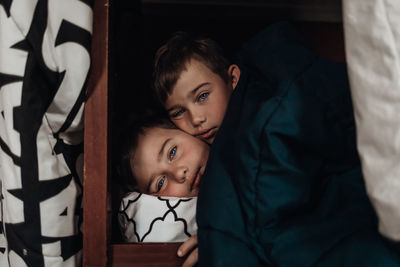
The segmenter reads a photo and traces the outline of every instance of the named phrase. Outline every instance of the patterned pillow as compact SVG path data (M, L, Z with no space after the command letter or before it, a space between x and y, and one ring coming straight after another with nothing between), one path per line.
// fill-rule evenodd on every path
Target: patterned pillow
M196 209L197 197L188 198L166 197L158 197L135 192L131 192L126 195L122 199L118 216L119 225L125 242L183 242L192 235L197 233L196 214Z

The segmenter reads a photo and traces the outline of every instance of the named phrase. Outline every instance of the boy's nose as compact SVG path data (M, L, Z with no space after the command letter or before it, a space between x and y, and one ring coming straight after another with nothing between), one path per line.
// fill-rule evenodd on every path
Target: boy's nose
M185 181L187 177L188 172L187 168L183 166L179 166L174 169L174 177L176 178L177 182L181 183L185 182Z
M194 126L198 126L205 122L206 121L206 117L201 113L199 112L192 112L191 116L192 122L192 123Z

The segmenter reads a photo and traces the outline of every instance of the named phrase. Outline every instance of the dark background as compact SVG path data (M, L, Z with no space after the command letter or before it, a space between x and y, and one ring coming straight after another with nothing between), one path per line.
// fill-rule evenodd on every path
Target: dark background
M110 33L109 37L110 71L109 97L110 101L110 130L112 161L110 185L112 198L112 243L121 242L115 214L118 209L120 191L118 185L118 176L115 170L117 164L118 154L119 136L122 129L132 116L138 116L148 108L157 108L150 90L151 82L153 57L158 47L162 45L173 32L180 30L206 35L217 41L223 48L227 57L231 58L244 42L271 23L284 20L290 21L295 25L318 54L336 61L344 61L344 50L340 0L252 0L244 1L236 0L202 1L178 0L174 1L162 0L115 0L110 2Z

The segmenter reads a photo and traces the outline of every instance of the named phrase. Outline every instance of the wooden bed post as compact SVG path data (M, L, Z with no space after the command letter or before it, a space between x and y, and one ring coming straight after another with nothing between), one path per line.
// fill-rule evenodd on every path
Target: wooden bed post
M108 16L109 0L94 0L93 25L92 52L92 67L88 85L87 100L85 107L84 140L84 181L83 204L83 266L88 267L105 267L107 264L108 220L107 215L107 186L108 166L109 162L108 157L109 152L108 145L108 33Z

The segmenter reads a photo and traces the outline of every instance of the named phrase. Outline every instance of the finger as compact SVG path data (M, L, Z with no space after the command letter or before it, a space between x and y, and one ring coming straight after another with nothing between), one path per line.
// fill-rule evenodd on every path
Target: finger
M195 247L197 246L198 242L197 235L193 235L181 245L178 249L177 255L181 257L185 255Z
M198 248L195 248L192 252L187 258L183 264L182 267L191 267L195 265L198 261Z

